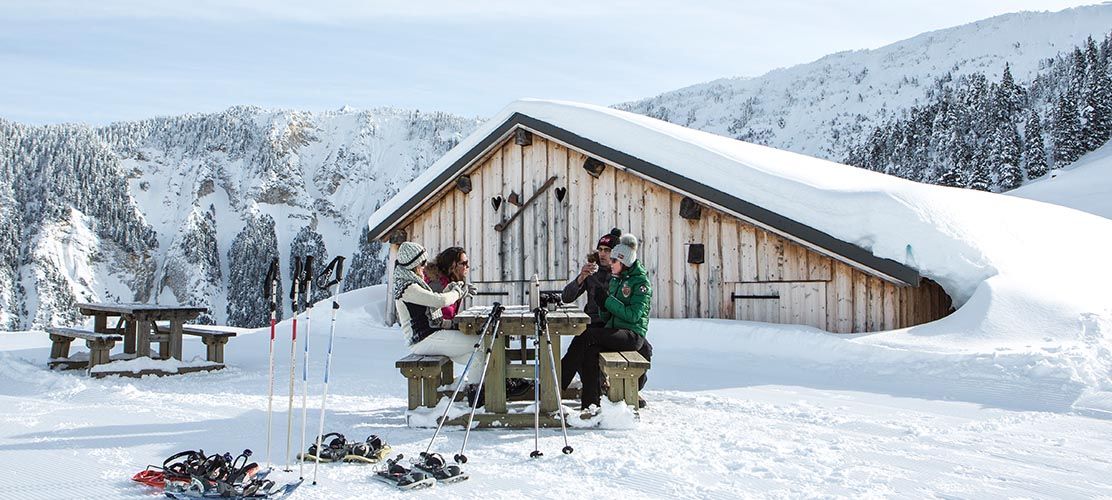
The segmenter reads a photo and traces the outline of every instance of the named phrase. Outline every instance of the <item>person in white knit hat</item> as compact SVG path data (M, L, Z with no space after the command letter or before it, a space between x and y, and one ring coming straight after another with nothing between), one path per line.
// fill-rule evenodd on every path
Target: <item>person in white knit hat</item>
M610 256L611 278L605 292L599 299L601 326L591 326L581 336L586 344L579 369L582 384L581 409L599 405L602 382L598 359L599 352L641 351L645 346L651 308L652 288L645 269L637 257L638 241L634 235L626 233L620 236L619 244L614 247Z
M442 292L434 292L426 281L427 256L424 247L414 242L405 242L400 245L393 272L394 298L399 320L411 351L416 354L449 356L458 367L464 367L474 349L475 338L460 331L441 328L442 308L474 295L476 291L474 285L460 281L454 281L447 284ZM460 382L470 384L469 394L476 393L481 370L473 369L467 375L467 379ZM472 366L483 366L485 354L480 350Z

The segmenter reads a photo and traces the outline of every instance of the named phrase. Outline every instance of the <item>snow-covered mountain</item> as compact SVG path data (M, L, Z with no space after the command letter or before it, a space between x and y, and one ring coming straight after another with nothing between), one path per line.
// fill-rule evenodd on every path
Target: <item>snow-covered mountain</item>
M338 254L350 257L348 288L376 283L382 278L382 247L366 240L364 222L381 203L469 133L480 121L444 114L392 109L314 113L235 107L223 112L153 119L94 128L72 125L33 127L0 121L0 252L8 265L0 267L0 329L79 321L72 303L89 300L149 301L196 304L211 309L210 320L246 325L264 321L261 284L238 277L258 275L252 268L265 268L276 255L288 270L292 246L312 252L320 262Z
M1007 61L1017 82L1029 82L1049 58L1083 44L1088 36L1100 41L1112 26L1112 2L1049 13L1023 12L999 16L956 27L926 33L881 48L835 53L808 64L775 70L756 78L727 78L688 87L640 101L622 104L617 108L652 116L674 123L743 140L838 161L845 159L848 148L863 141L865 135L899 112L926 101L926 95L938 79L981 73L999 78Z
M0 260L0 330L79 321L71 303L84 300L158 301L198 304L211 309L210 320L248 326L263 320L264 306L254 279L275 255L288 270L291 251L313 253L319 261L336 254L351 257L348 289L381 280L384 258L381 246L362 237L363 221L385 200L432 163L482 121L443 114L390 109L315 113L236 107L221 113L150 119L95 128L71 125L32 127L0 120ZM925 34L878 49L836 53L808 64L773 71L760 77L717 80L618 107L710 132L839 161L872 130L925 100L938 79L973 74L999 75L1007 61L1017 82L1028 82L1054 57L1082 44L1089 35L1099 39L1112 27L1112 3L1049 13L1016 13Z

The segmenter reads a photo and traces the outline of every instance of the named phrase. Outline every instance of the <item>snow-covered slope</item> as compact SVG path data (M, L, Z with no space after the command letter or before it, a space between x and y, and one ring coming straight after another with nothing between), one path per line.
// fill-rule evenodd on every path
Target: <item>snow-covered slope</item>
M1026 359L978 355L956 356L886 348L804 327L715 320L652 320L649 333L656 350L645 396L649 405L633 428L570 429L571 456L558 453L563 444L559 429L541 429L539 447L546 456L532 461L533 429L483 429L472 432L467 447L469 481L403 494L373 480L370 466L322 464L317 485L304 484L289 500L324 498L557 498L575 494L611 498L766 498L833 497L1088 498L1112 495L1106 460L1112 449L1112 422L1067 411L1077 387L1045 375ZM162 378L93 380L78 372L56 373L45 368L50 343L42 331L0 335L0 455L0 499L151 498L158 493L128 480L134 473L179 451L200 448L210 453L251 449L258 462L267 463L266 433L268 329L242 331L226 348L227 370ZM406 354L400 329L380 326L386 287L378 286L342 294L325 427L356 441L375 433L410 458L426 448L434 430L406 427L405 382L392 363ZM308 404L309 428L315 429L322 385L326 328L313 323ZM286 463L286 390L280 383L276 393L271 459L280 470ZM459 450L464 430L449 426L441 434L432 450L450 456ZM279 323L277 352L288 352L290 323ZM293 448L300 448L300 396L294 407ZM203 356L204 345L186 338L185 356ZM278 356L276 374L289 375L286 356ZM275 477L296 478L294 473L275 472Z
M1045 60L1082 43L1088 35L1100 40L1112 26L1112 4L1108 3L1053 12L1026 12L1002 15L961 26L926 33L877 49L836 53L807 64L776 70L755 78L729 78L696 85L617 107L694 128L766 145L835 160L844 159L847 146L862 141L861 133L870 131L895 113L921 102L937 78L981 72L998 78L1007 61L1017 81L1028 82Z
M1052 171L1047 178L1035 181L1007 193L1014 196L1056 204L1080 210L1112 219L1112 142L1086 155L1076 162L1060 170Z

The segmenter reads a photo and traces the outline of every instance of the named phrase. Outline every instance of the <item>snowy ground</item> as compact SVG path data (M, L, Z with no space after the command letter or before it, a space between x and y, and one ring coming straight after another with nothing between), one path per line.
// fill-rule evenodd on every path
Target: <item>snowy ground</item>
M474 432L469 447L471 481L410 495L507 498L630 494L655 498L680 496L709 498L838 496L1075 498L1112 495L1112 420L1069 409L1080 389L1063 380L988 357L951 358L950 372L940 369L945 360L872 343L869 336L835 337L807 328L724 321L655 320L650 334L657 348L647 398L651 405L634 429L572 429L573 456L562 456L559 431L542 431L543 460L530 460L532 430L483 430ZM40 331L0 335L0 498L146 498L157 494L127 480L136 471L184 448L236 451L249 447L265 462L266 330L244 333L228 345L226 371L162 378L92 380L76 372L47 371L48 341ZM398 330L380 326L380 287L343 295L326 428L357 439L376 433L408 456L423 450L432 430L406 428L403 380L392 365L404 352ZM301 487L293 498L403 497L372 478L368 466L332 465L321 468L321 485ZM314 319L310 394L319 394L327 323L320 312ZM276 402L274 461L285 463L285 383ZM288 326L280 329L278 373L288 378ZM436 448L451 455L459 447L462 429L447 431ZM187 342L187 357L203 353L199 342ZM725 364L709 371L702 365L709 356ZM320 401L310 396L310 409Z

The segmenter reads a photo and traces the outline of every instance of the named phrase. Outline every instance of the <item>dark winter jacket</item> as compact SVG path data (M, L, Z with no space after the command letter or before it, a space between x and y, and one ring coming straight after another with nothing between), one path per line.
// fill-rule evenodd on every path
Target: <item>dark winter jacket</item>
M601 315L606 327L631 330L644 337L647 332L651 306L652 289L645 270L641 263L637 261L615 278L611 279Z
M587 292L587 301L583 311L589 315L593 326L602 326L603 322L600 316L600 309L599 304L605 300L611 276L609 268L600 267L598 271L586 277L581 285L574 277L564 288L560 299L565 303L571 303L578 299L583 293Z

